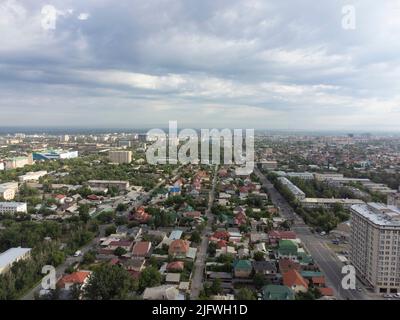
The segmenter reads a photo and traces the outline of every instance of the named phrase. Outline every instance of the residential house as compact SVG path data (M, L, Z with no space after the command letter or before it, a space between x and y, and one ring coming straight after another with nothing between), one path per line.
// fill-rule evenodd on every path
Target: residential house
M151 249L152 245L152 243L148 241L140 241L135 243L132 249L132 257L137 258L145 258L149 253Z
M161 286L149 288L146 288L143 294L143 299L146 300L179 300L180 296L179 292L174 285L161 285Z
M70 274L65 275L58 281L57 286L62 289L69 290L75 285L79 285L81 288L85 286L87 284L91 271L77 271Z
M295 270L300 271L301 267L299 263L292 260L293 259L285 258L283 258L279 259L279 270L282 275L290 270Z
M277 268L275 262L269 261L253 261L252 265L253 265L254 272L257 273L269 276L273 276L274 277L277 273Z
M184 269L184 262L182 261L173 261L169 263L168 263L166 267L166 269L168 272L173 271L183 271Z
M251 262L248 260L236 260L234 263L234 276L237 278L249 278L252 272L253 268Z
M295 232L291 231L271 230L273 231L268 232L268 239L270 243L271 244L275 244L279 242L281 240L293 240L297 237Z
M190 247L188 241L180 239L172 241L169 247L168 253L173 256L178 257L186 257Z
M173 284L179 284L181 275L180 273L167 273L166 276L166 280L165 278L166 283Z
M141 206L130 216L130 220L131 219L138 221L140 223L146 223L151 219L151 215L146 212L144 207L142 206Z
M115 250L119 247L123 248L124 249L128 252L130 252L132 248L133 242L129 240L121 240L117 241L113 241L107 246L106 250L114 251Z
M297 257L298 247L296 243L290 240L281 240L279 241L278 250L278 257L281 258L289 258L293 260L297 261Z
M145 259L143 258L136 258L134 259L126 259L122 261L122 264L126 270L131 271L140 272L144 270L145 266Z
M292 269L283 274L283 284L288 287L292 289L295 293L302 292L307 292L308 288L308 284L307 280L305 280L297 270Z
M295 293L289 287L280 285L268 285L262 288L263 301L264 300L294 300L295 298Z

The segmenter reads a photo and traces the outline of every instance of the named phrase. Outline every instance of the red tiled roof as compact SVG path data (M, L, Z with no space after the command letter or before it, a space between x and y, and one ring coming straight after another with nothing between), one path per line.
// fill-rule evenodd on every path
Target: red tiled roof
M273 230L269 232L268 235L270 238L287 239L296 239L296 233L292 231L287 231Z
M300 270L300 264L288 258L283 258L279 260L279 269L281 274L293 269L296 270Z
M110 242L109 246L127 247L130 247L132 244L132 242L127 240L128 241L114 241Z
M140 256L145 256L149 251L151 247L151 243L147 241L141 241L134 244L132 251L133 255Z
M201 212L199 211L187 211L189 212L185 212L184 215L186 217L199 217L201 216Z
M215 231L213 235L213 237L221 240L229 240L229 236L230 236L228 232L226 231Z
M217 243L217 248L220 249L227 246L227 241L225 240L219 240Z
M324 297L325 296L332 296L334 295L333 290L332 288L327 287L325 288L318 288L318 289Z
M313 284L323 285L325 284L325 280L324 276L318 276L316 277L312 277L311 281L312 281Z
M297 270L292 269L287 272L283 274L283 284L289 287L291 287L295 285L298 286L302 286L306 288L308 288L308 284L307 282L300 274Z
M177 240L172 241L169 247L169 253L172 254L180 253L184 253L188 252L189 248L189 242L185 240L179 239Z
M83 284L86 279L90 274L92 272L88 271L78 271L64 276L59 280L58 285L59 287L64 288L66 283Z
M170 262L167 266L166 269L169 270L183 270L184 268L184 262L182 261L172 261L174 262Z

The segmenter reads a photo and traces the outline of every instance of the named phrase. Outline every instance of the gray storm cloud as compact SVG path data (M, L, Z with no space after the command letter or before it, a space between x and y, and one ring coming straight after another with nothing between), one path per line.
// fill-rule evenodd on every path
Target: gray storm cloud
M382 3L370 0L356 1L231 1L109 1L105 0L77 1L36 1L0 0L0 126L37 126L42 125L75 126L146 127L166 125L170 119L178 120L180 125L195 127L240 127L274 129L397 130L400 117L400 81L400 43L397 36L400 30L400 2L389 0ZM342 27L342 6L354 5L356 16L356 28L348 31ZM45 4L57 9L55 29L47 30L43 28L41 10Z

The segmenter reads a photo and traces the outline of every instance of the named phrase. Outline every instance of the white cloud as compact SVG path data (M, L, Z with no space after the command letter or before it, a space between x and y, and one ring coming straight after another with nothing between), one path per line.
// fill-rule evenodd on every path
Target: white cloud
M26 123L60 117L60 123L84 124L89 113L93 125L105 124L109 121L116 125L132 119L141 125L167 121L173 115L180 122L206 124L256 126L291 127L310 129L353 128L358 118L367 127L393 128L400 119L400 84L397 80L400 69L400 43L397 39L400 29L397 17L400 6L397 1L387 0L385 4L370 0L356 1L357 29L349 33L341 28L341 3L325 2L316 8L312 0L305 0L295 4L291 1L233 1L219 2L205 0L200 3L183 1L169 2L155 0L147 2L121 0L116 3L108 0L82 2L75 0L53 0L58 12L57 28L52 32L44 32L41 27L40 5L36 1L3 0L0 4L0 83L0 125L22 122ZM63 117L66 108L71 108L82 116L69 112ZM20 114L30 115L22 120Z
M84 20L82 21L89 19L90 15L89 13L80 13L78 17L78 20Z

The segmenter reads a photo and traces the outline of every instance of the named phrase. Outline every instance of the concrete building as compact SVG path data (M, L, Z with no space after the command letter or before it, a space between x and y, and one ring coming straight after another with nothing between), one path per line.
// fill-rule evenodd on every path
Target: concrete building
M60 141L65 143L70 141L70 139L69 135L64 135L60 137Z
M278 180L282 185L286 186L293 195L297 200L301 200L305 199L306 196L304 192L299 188L291 182L291 181L284 177L279 177Z
M23 156L11 158L4 160L4 162L5 170L9 170L18 168L22 168L26 165L32 165L33 163L33 159L32 155L28 155L30 156Z
M358 276L370 284L374 289L376 293L400 293L400 210L394 206L389 206L379 203L370 203L361 205L355 205L351 207L351 230L350 241L351 245L350 256L351 263L356 269Z
M260 162L262 169L269 170L269 171L276 170L278 168L278 164L277 161L273 160L268 160L270 161L264 160L262 161L260 161Z
M386 195L393 194L397 193L397 191L389 188L387 185L379 183L375 183L370 181L368 182L364 182L362 183L365 188L369 191L371 192L384 194Z
M77 158L78 156L78 151L74 151L54 150L45 150L47 151L37 152L33 153L33 158L34 160L43 161L53 160L70 159Z
M104 188L115 187L119 190L128 190L130 185L128 181L124 181L104 180L89 180L88 183L90 187L100 188Z
M131 163L132 161L132 151L110 151L109 154L109 160L113 163L124 164Z
M400 208L400 193L390 193L392 194L388 194L387 199L387 204L390 205L395 206Z
M339 204L343 206L344 208L349 209L352 205L359 204L364 204L364 201L357 199L351 199L329 198L305 198L301 200L301 202L302 206L306 208L319 208L317 207L329 208L333 207L335 204Z
M27 213L27 205L26 203L18 202L0 202L0 214L11 213L9 214L18 213Z
M30 258L31 248L23 248L19 247L17 248L11 248L4 252L0 254L0 274L3 274L10 270L13 264L21 260L24 260Z
M47 175L47 171L38 171L34 172L29 172L23 175L19 176L19 180L21 183L28 182L36 182L42 177L46 175Z
M7 201L12 200L14 199L15 195L18 190L18 183L16 182L10 182L6 183L0 184L0 198L1 198Z
M314 177L313 173L307 172L289 172L285 174L287 175L286 176L290 178L297 178L305 180L313 180L314 178Z

